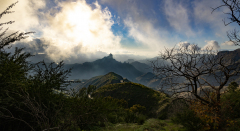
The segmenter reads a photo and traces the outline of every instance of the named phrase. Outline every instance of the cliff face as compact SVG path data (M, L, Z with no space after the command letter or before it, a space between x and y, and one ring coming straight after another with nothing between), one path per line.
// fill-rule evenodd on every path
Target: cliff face
M235 62L240 61L240 49L237 49L233 51L221 51L216 55L220 56L224 56L225 59L230 60Z

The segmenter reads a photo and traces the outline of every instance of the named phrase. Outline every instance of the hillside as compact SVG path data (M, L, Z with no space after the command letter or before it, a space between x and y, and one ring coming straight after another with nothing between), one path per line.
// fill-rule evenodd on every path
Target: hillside
M222 51L218 52L218 54L216 55L223 56L224 56L225 59L230 60L236 62L240 60L240 49L237 49L233 51Z
M154 90L147 87L143 85L131 82L126 82L128 83L121 83L106 85L101 87L97 90L93 96L95 97L100 96L105 97L110 96L114 98L127 100L126 101L128 102L128 107L131 107L136 104L139 104L146 107L146 109L151 115L161 112L161 109L168 103L168 99L169 99L166 95L166 94ZM160 106L162 108L159 110Z
M118 83L129 82L131 82L127 79L125 79L121 76L113 72L109 72L109 73L103 76L97 76L90 79L86 81L85 82L80 84L75 87L78 90L84 87L88 87L90 85L94 85L98 88L105 85Z
M154 74L150 72L146 73L136 78L137 82L151 88L156 89L160 82L160 79L157 79L155 74Z

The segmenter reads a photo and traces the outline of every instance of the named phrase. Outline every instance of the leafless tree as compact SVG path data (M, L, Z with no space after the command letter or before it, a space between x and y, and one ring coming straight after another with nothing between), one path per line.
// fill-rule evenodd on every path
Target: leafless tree
M217 55L218 52L211 49L202 50L196 45L191 45L191 49L184 47L177 48L177 47L166 49L160 54L160 58L158 58L158 61L152 63L154 71L161 80L161 87L169 89L173 92L173 96L180 98L183 98L187 100L191 100L195 99L202 102L202 103L207 105L212 106L218 105L217 110L220 110L221 106L216 103L220 103L221 92L226 85L236 76L239 75L239 63L226 59L225 59L223 55ZM214 92L216 94L216 98L213 99L210 94Z
M226 7L228 10L228 12L225 12L223 13L227 15L229 20L227 20L223 19L224 25L226 26L232 23L237 23L240 27L240 1L238 0L222 0L222 2L223 4L215 8L213 8L212 13L216 10L220 8L222 8ZM230 41L234 43L234 44L239 46L240 44L240 37L238 33L239 33L239 30L235 29L234 30L227 32L227 35Z

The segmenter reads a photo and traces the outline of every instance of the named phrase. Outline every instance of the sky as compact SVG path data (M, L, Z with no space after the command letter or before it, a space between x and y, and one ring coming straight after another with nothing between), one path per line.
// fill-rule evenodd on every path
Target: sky
M37 60L44 58L56 62L63 60L67 63L81 63L101 58L112 52L114 58L120 61L124 61L131 58L138 59L153 58L166 48L171 48L175 46L187 46L191 44L196 44L201 48L212 47L217 50L231 50L239 48L228 41L226 32L240 27L235 23L225 26L222 20L228 18L223 12L229 12L226 8L215 10L212 14L212 8L215 8L222 4L220 0L129 0L40 0L19 0L17 4L11 9L14 13L5 15L0 19L0 23L6 22L12 20L16 22L12 24L3 26L5 29L9 27L8 34L17 31L23 32L32 31L36 32L25 39L19 42L14 43L13 47L26 47L25 51L35 54ZM17 1L15 0L0 0L0 12L4 11L9 5Z

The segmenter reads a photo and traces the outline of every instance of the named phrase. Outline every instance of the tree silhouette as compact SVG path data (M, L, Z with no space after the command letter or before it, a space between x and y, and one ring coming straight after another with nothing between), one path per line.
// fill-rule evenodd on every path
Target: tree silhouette
M182 98L190 102L197 101L204 105L208 107L214 108L215 115L219 118L221 118L221 104L220 106L221 98L221 93L225 85L226 85L236 76L240 73L239 69L240 67L239 63L236 63L227 59L222 55L216 55L218 52L211 49L200 50L197 45L193 45L194 48L190 49L185 47L165 49L162 53L157 61L152 63L154 71L161 80L161 84L162 88L166 88L173 93L173 97L178 98Z
M228 24L237 23L240 27L240 1L238 0L222 0L222 2L223 4L215 8L213 8L212 13L216 10L220 8L226 7L227 8L229 12L224 12L228 17L229 21L226 21L224 18L223 21L225 26L230 25ZM238 33L239 33L239 30L235 29L234 30L227 32L227 35L230 41L234 43L235 45L239 46L240 44L240 37Z

